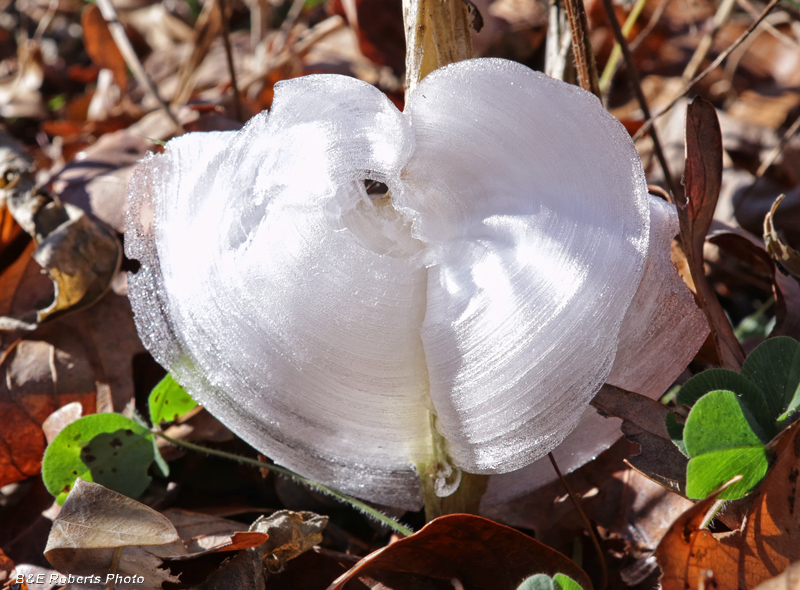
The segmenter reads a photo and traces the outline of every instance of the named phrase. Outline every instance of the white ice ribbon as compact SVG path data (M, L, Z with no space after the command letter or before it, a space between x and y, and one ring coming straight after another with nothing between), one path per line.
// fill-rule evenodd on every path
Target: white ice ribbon
M649 388L664 387L681 370L702 339L706 327L668 260L668 240L675 231L674 212L648 196L640 160L626 131L590 94L509 61L485 59L460 62L433 72L413 91L402 114L377 88L344 76L308 76L279 84L271 112L256 116L240 132L191 134L170 141L164 154L146 159L131 182L126 250L143 265L129 282L139 333L154 356L206 407L236 433L277 462L312 479L366 499L407 508L419 507L422 497L414 465L429 461L437 438L454 465L474 473L506 473L528 466L564 441L614 367L623 385L642 382L642 371L627 371L617 348L645 356L644 342L661 351L682 339L687 351L669 356L669 367L650 367ZM367 178L387 185L390 197L372 200L363 187ZM682 333L669 331L682 321Z

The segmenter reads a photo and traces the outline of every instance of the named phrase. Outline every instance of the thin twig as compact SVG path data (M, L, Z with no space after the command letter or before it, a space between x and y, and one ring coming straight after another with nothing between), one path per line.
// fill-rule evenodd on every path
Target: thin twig
M782 137L778 143L768 155L756 173L756 177L759 178L763 176L781 152L787 143L797 132L800 127L800 117L798 117Z
M599 558L601 569L601 590L605 590L608 586L608 571L604 555L598 539L590 522L587 516L583 510L576 496L560 470L554 457L551 451L548 456L552 465L555 470L560 481L565 489L582 520Z
M705 34L701 39L692 57L686 67L682 75L683 80L691 80L696 74L698 69L705 59L712 46L715 39L721 29L729 20L735 4L735 0L722 0L713 18L712 29Z
M177 440L159 431L152 431L155 435L164 439L176 446L218 457L250 465L279 474L299 482L315 490L331 496L350 505L400 534L407 536L413 535L414 531L404 526L395 520L363 502L343 493L311 480L282 467L245 457L206 447L185 441Z
M607 95L609 90L614 76L618 68L620 58L622 57L622 49L619 43L616 43L611 53L600 78L600 88L603 95ZM628 15L622 27L622 33L627 40L644 7L646 0L636 0L636 3Z
M800 42L796 39L782 32L775 27L776 24L791 24L794 20L785 12L773 14L771 19L764 21L763 26L764 30L790 49L795 50L800 47ZM757 18L758 12L749 0L736 0L739 6L754 18Z
M689 81L672 101L655 115L647 120L634 136L634 141L640 138L641 136L652 128L656 120L672 109L678 102L682 98L689 92L693 86L703 79L712 71L717 67L752 33L777 4L780 0L770 0L759 16L743 34L728 48L719 55L706 69L693 79Z
M110 563L107 579L106 590L113 590L115 587L115 582L116 576L119 570L119 566L121 559L122 553L125 547L121 546L115 548L112 554L111 565Z
M600 90L596 63L590 39L585 8L582 0L564 0L566 10L572 35L572 45L579 85L583 89L591 92L602 100Z
M645 26L632 41L629 45L629 49L633 52L637 49L639 45L643 42L656 26L665 12L670 0L661 0L661 1L652 14L648 22Z
M652 119L646 99L642 90L638 70L628 47L627 41L615 13L611 0L603 0L608 17L625 61L629 76L640 107L646 120ZM654 151L662 169L667 187L672 195L677 194L673 179L659 139L655 129L653 129L651 135Z
M119 22L117 13L110 0L97 0L97 5L108 25L111 34L127 65L137 81L156 101L159 106L165 113L178 130L183 131L183 128L168 106L162 99L147 75L126 34L123 25Z
M39 23L34 33L33 40L40 44L44 34L55 16L59 4L58 0L51 0L46 13Z
M230 39L229 22L227 10L226 0L218 0L221 15L222 33L226 57L234 99L234 112L237 121L244 122L242 104L234 66L233 55Z

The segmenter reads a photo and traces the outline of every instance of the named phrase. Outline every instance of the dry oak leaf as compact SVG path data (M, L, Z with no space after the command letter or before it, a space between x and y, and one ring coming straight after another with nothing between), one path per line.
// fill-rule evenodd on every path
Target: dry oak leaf
M144 578L144 582L136 584L116 584L117 589L157 590L165 580L177 583L179 579L159 567L164 556L186 554L186 550L171 522L163 515L140 503L97 484L77 479L53 525L45 550L45 556L55 569L62 573L80 576L101 576L103 582L110 569L114 550L124 547L116 573L123 576Z
M429 579L451 581L469 582L471 588L483 590L514 590L525 578L538 573L552 575L563 573L575 580L586 590L591 590L592 586L588 576L572 561L558 552L516 530L481 517L465 514L452 514L435 519L415 534L394 543L369 555L331 585L327 590L345 590L358 587L357 580L367 578L397 589L416 587L415 583L421 579Z
M800 559L800 501L797 496L798 478L800 474L800 421L779 436L774 448L778 458L759 488L740 530L722 534L715 534L699 526L715 500L714 496L699 502L678 518L656 549L656 559L662 571L662 590L682 590L698 588L700 584L720 590L737 590L741 588L752 588L784 571L792 563Z

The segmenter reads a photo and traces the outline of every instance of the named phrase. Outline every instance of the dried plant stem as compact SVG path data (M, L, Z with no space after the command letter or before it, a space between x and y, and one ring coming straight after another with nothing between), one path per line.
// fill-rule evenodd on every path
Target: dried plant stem
M770 19L766 19L762 24L763 29L790 49L795 50L800 48L800 41L782 32L775 27L776 24L792 24L793 20L786 12L774 14ZM736 0L739 6L754 18L758 17L758 11L749 0Z
M718 66L746 39L747 39L778 3L780 0L770 0L758 17L738 39L729 47L724 51L702 72L686 84L673 100L652 117L647 120L634 136L634 141L638 139L652 128L656 120L672 109L678 102L682 98L689 92L693 86L703 79Z
M799 116L781 138L777 145L772 149L758 169L756 173L756 178L761 178L766 172L781 152L787 143L797 132L800 127L800 118Z
M155 431L152 433L177 446L190 450L246 464L284 476L299 482L315 490L333 497L342 502L350 505L400 534L406 536L412 535L414 531L404 526L395 520L363 502L345 494L311 480L279 466L248 458L173 438L159 431Z
M597 68L589 34L586 14L583 0L564 0L567 14L572 34L572 44L578 80L580 87L594 94L599 98L601 97Z
M629 77L641 109L646 120L651 120L651 115L648 104L641 87L639 74L627 44L625 37L615 13L611 0L603 0L604 6L627 67ZM651 136L654 151L662 169L667 187L672 195L676 195L676 188L656 130L652 129Z
M648 22L635 38L629 45L630 51L635 51L638 47L647 37L655 27L665 12L670 0L661 0L661 1L652 14Z
M551 451L548 456L552 465L555 470L559 480L560 480L582 520L594 547L598 555L601 569L601 590L605 590L608 586L608 570L604 555L598 539L588 518L581 506L579 501L568 483L564 477Z
M234 110L236 119L241 122L244 122L242 104L234 66L233 55L230 39L229 17L227 7L226 0L218 0L221 15L222 35L226 56L226 60L230 78L234 101Z
M700 66L705 59L718 33L721 29L728 21L737 0L722 0L714 16L713 20L712 29L705 34L701 39L692 57L686 67L682 75L683 80L691 80L696 74Z
M111 577L106 585L106 590L113 590L115 586L115 581L116 575L119 569L119 565L121 560L122 553L125 547L121 546L114 549L108 573Z
M405 93L407 97L420 81L432 71L448 64L471 58L473 54L468 5L460 0L403 0L403 13L406 44L406 68Z
M108 24L110 32L127 65L130 69L134 77L143 89L154 98L159 106L165 113L178 130L183 131L183 127L159 94L147 75L126 34L124 28L118 19L117 13L110 0L97 0L97 4L103 17Z

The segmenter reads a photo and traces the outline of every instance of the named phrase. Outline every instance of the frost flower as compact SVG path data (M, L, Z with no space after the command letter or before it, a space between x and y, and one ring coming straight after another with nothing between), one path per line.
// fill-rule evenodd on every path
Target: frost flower
M363 498L399 507L418 508L422 497L415 467L445 456L454 467L475 473L508 473L529 466L565 440L605 381L646 393L660 393L696 350L705 333L704 323L669 261L669 241L676 231L674 210L648 195L640 160L624 128L590 94L508 61L483 59L461 62L433 72L416 87L402 113L376 88L348 77L319 74L281 83L271 112L259 114L240 132L191 134L170 141L164 154L147 158L131 181L127 255L141 261L141 271L131 276L130 291L139 332L149 350L198 401L241 437L279 463L307 477ZM608 445L608 428L590 409L569 447L569 469ZM524 470L494 493L497 498L533 484ZM384 183L390 193L373 199L365 190L365 179Z

